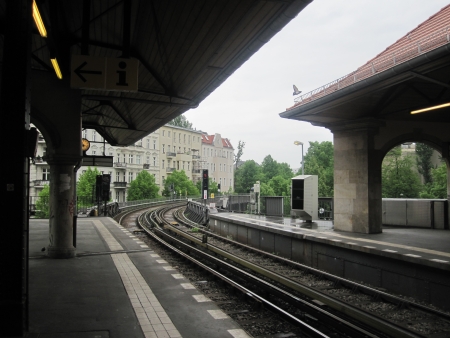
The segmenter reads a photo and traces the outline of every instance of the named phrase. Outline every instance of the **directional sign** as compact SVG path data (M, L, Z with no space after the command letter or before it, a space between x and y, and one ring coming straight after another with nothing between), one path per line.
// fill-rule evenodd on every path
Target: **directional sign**
M71 66L71 88L94 89L99 89L115 91L138 91L138 72L139 64L138 60L133 59L113 58L96 57L81 55L72 55Z
M71 88L81 88L104 89L106 81L106 58L102 57L96 57L81 55L72 55L71 66Z
M138 91L138 71L139 63L137 59L107 58L107 63L106 90L129 91Z

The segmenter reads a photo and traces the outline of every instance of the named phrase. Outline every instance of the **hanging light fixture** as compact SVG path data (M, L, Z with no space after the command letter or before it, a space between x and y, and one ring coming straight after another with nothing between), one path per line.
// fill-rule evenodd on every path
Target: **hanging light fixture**
M47 32L43 21L38 8L35 0L33 0L32 11L32 15L35 22L38 30L41 36L45 38L47 37Z

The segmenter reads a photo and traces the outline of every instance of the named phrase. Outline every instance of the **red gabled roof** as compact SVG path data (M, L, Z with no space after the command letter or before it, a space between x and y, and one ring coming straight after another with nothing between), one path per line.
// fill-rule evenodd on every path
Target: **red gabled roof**
M212 145L214 141L215 135L212 135L202 134L202 143ZM231 144L229 140L226 138L221 138L223 147L226 148L234 149Z
M386 70L415 57L428 52L445 44L449 43L450 35L450 4L449 4L408 33L355 71L317 89L296 98L295 105L285 110L290 110L296 107L315 100L348 86Z

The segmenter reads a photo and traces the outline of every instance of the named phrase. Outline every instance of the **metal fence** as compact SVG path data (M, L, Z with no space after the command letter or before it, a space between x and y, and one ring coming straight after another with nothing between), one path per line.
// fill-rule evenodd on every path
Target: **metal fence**
M373 62L368 63L357 70L340 78L302 95L294 99L295 103L294 107L308 103L365 79L409 60L446 44L450 43L450 26L447 26L420 40L404 47L393 53L384 55Z

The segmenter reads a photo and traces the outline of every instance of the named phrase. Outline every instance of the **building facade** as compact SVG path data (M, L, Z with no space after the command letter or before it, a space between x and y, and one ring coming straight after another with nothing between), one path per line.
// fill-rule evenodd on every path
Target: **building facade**
M113 156L113 167L96 167L101 173L111 175L111 197L114 201L123 202L127 200L127 191L131 183L142 170L146 170L155 177L155 182L159 187L161 192L164 188L164 181L172 172L184 170L188 178L195 183L201 179L202 169L209 169L209 174L212 180L220 184L222 191L233 190L233 178L234 172L233 165L234 151L228 139L222 139L220 134L208 135L202 132L170 125L166 125L128 147L117 147L109 145L95 130L86 129L82 131L82 137L90 140L90 146L85 155L108 156ZM45 160L46 147L44 138L40 134L38 144L37 155L30 167L30 196L38 196L45 185L50 183L50 166ZM82 165L77 172L77 178L88 169Z

